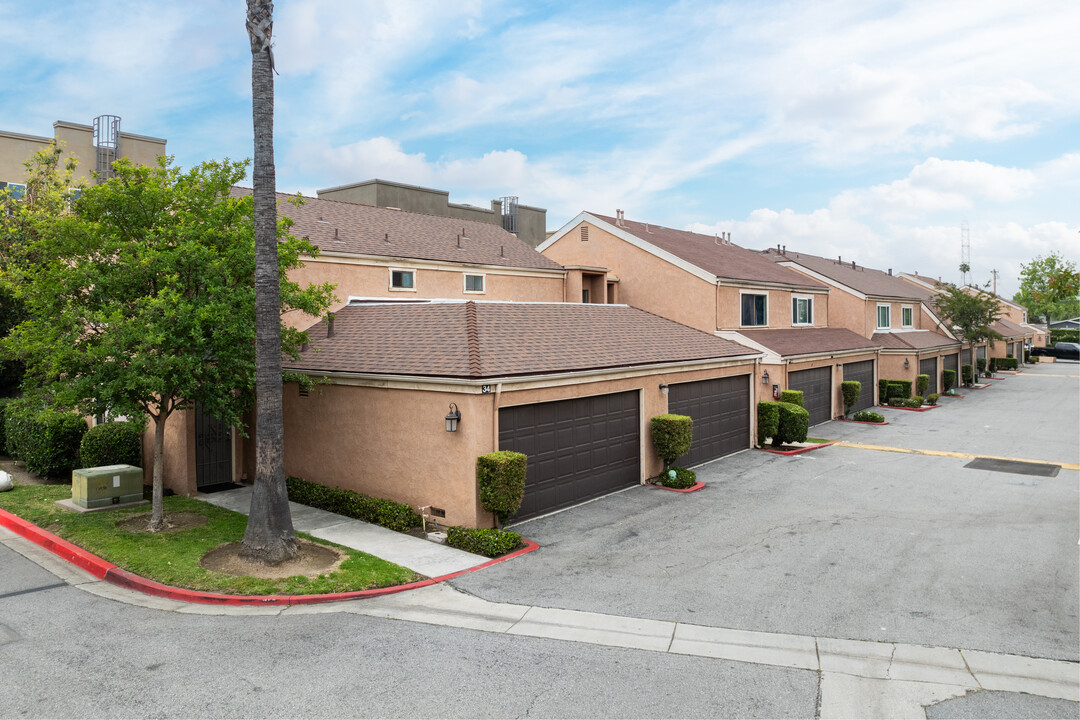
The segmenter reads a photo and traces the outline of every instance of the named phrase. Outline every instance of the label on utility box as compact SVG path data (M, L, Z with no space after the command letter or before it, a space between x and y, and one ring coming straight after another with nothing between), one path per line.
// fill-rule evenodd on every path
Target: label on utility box
M114 477L113 475L113 487L115 488L119 488L120 486L120 477L119 475L115 475Z

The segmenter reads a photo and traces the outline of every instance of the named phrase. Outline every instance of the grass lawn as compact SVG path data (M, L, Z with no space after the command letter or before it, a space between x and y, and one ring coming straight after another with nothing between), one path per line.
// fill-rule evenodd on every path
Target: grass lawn
M214 572L199 566L202 556L219 545L243 540L247 516L191 498L173 496L164 498L165 513L195 513L206 516L208 522L200 527L161 533L130 532L117 527L118 523L134 514L148 513L150 506L89 513L76 513L59 508L53 501L72 497L70 485L16 485L12 491L0 493L0 507L33 523L133 573L169 585L197 590L244 595L318 594L355 591L404 584L420 578L413 571L373 556L299 533L299 537L339 549L349 556L336 571L313 578L298 576L281 579L264 579Z

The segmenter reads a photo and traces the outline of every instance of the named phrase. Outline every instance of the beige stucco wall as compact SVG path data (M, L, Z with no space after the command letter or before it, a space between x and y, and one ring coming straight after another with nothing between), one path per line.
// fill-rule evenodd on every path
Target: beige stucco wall
M25 178L25 168L23 164L35 153L49 145L51 139L0 131L0 181L11 182L23 182Z
M623 240L590 223L581 223L589 225L589 241L580 241L580 225L574 228L544 251L545 255L563 265L607 268L609 273L619 278L619 302L642 309L707 332L712 332L717 328L714 285ZM580 288L571 288L568 283L566 300L580 302L581 295Z
M767 294L767 316L768 324L764 326L753 326L762 329L789 329L793 327L826 327L829 319L829 294L758 288L747 286L742 288L733 286L723 285L717 287L717 329L736 330L741 328L741 295L745 293L754 294ZM812 315L813 325L792 325L792 297L810 297L813 302Z
M79 160L74 176L75 180L90 181L96 168L96 150L93 145L93 127L88 125L59 121L54 124L54 140L63 146L63 160L71 156ZM48 146L53 139L0 131L0 180L11 182L25 182L25 163L36 152ZM120 132L119 156L128 158L138 165L155 165L158 157L166 154L166 140Z
M193 411L180 410L173 413L166 419L164 445L163 486L178 494L191 496L196 493L195 433L195 415ZM144 484L150 485L153 481L154 447L155 426L151 418L142 438L144 463Z
M835 418L843 416L843 405L840 384L843 379L843 364L877 359L877 350L868 352L836 357L825 357L809 360L798 360L788 363L762 363L756 372L754 385L762 400L772 399L772 388L775 384L780 392L789 388L788 373L831 366L833 370L833 393L831 417ZM768 384L761 383L764 372L769 374ZM876 393L876 386L872 391Z
M405 299L428 298L503 301L529 301L562 302L564 298L564 284L562 272L543 275L449 265L439 267L405 261L393 265L322 256L305 259L305 267L290 272L290 278L301 284L329 282L336 284L335 293L337 301L331 308L331 312L345 306L349 296L401 298ZM415 271L415 291L390 290L390 267ZM464 277L467 273L484 275L485 293L465 293L464 288ZM306 328L315 322L315 318L296 312L285 315L285 321L292 327Z

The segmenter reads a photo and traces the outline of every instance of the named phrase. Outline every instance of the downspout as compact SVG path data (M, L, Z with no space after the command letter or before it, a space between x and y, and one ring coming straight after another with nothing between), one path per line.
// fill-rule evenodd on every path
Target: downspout
M498 417L499 403L501 395L501 383L497 383L495 387L495 391L493 395L492 418L492 451L497 451L499 448L499 426Z

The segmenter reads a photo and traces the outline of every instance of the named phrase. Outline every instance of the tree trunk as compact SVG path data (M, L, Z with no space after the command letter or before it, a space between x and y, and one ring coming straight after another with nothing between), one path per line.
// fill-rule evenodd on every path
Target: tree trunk
M271 40L273 3L266 0L247 0L247 27L251 41L254 145L253 188L254 205L256 349L256 463L253 492L242 552L249 559L273 565L296 556L297 540L292 524L286 489L283 459L282 385L279 267L277 253L276 214L276 185L273 149L273 112L274 94Z
M152 496L152 509L151 518L147 529L152 532L157 532L165 528L163 505L163 471L164 437L165 426L168 415L164 410L159 410L158 414L152 416L155 424L154 433L154 458Z

